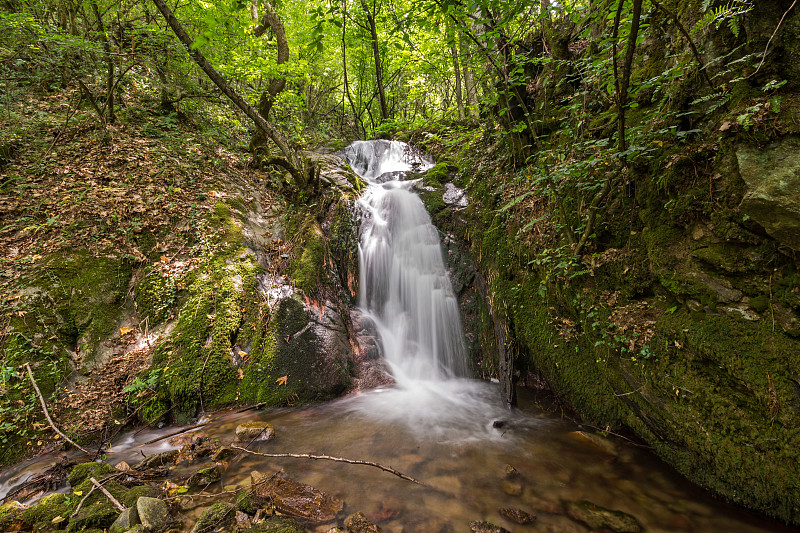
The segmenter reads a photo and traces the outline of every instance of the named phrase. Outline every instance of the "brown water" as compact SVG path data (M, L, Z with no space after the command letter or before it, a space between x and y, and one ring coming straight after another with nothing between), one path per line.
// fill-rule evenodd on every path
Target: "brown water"
M521 409L509 410L501 407L495 385L465 380L456 384L428 383L428 390L380 390L310 407L214 414L201 433L230 443L237 424L253 420L268 421L276 428L276 439L251 447L256 451L322 454L377 462L395 468L429 485L419 486L372 467L306 459L271 458L243 455L232 461L215 491L248 485L252 469L267 473L282 472L288 477L314 486L345 501L343 516L360 510L379 523L384 532L466 532L472 520L487 520L514 532L581 533L590 530L563 514L563 503L588 500L607 509L621 510L636 517L648 532L758 532L797 531L716 501L684 480L645 450L620 439L609 438L610 450L604 450L575 435L580 428L545 414L523 399ZM166 428L122 436L107 455L108 462L129 461L175 446L165 440L150 446L136 445L175 430ZM4 471L0 479L0 492L51 463L53 458L45 458ZM532 525L517 525L500 516L498 508L515 507L539 516ZM196 515L214 500L201 497L185 501L183 507ZM513 466L520 475L508 480L506 476L507 465ZM329 523L309 528L324 533L333 526ZM496 420L503 420L503 428L492 427Z

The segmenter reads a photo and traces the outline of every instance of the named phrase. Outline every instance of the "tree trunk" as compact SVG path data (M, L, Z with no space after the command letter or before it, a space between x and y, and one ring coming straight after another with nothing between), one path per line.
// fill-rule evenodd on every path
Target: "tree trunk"
M261 37L269 27L275 35L277 44L277 64L280 65L289 60L289 47L284 26L274 9L269 2L265 1L261 4L264 11L260 24L254 30L254 36ZM265 119L269 119L269 113L274 103L275 97L285 88L286 82L285 77L281 77L270 80L267 91L262 94L259 103L259 112Z
M291 150L283 136L261 115L231 87L213 67L198 49L192 48L193 40L186 32L164 0L152 0L162 14L173 31L185 47L194 60L218 88L240 109L245 113L266 136L272 140L279 149L286 161L272 161L278 164L282 164L300 184L304 184L308 181L304 175L303 167L295 153Z
M464 81L464 87L466 95L466 101L467 113L471 118L476 119L479 117L477 90L471 66L471 55L469 51L469 45L465 37L460 36L460 40L461 52L460 57L463 65L462 70Z
M459 59L458 46L459 39L458 34L458 29L448 24L448 39L450 42L451 54L453 62L455 78L455 92L458 116L459 120L463 120L465 118L463 98L461 79L461 72Z
M350 90L348 76L347 64L346 41L347 4L347 0L343 0L342 3L343 7L342 16L342 61L344 88L344 93L348 101L353 114L353 119L357 134L361 134L365 137L366 133L360 113L357 112Z
M114 79L115 75L113 58L111 54L110 44L106 35L102 17L97 6L96 2L92 2L91 7L96 18L98 26L98 30L103 46L105 52L107 65L106 100L104 110L106 114L105 121L112 125L116 120L114 108Z
M381 61L380 57L379 44L374 15L374 8L372 13L364 0L361 0L361 5L365 12L369 26L371 36L374 59L376 75L376 80L382 120L387 120L389 116L383 83L383 78Z

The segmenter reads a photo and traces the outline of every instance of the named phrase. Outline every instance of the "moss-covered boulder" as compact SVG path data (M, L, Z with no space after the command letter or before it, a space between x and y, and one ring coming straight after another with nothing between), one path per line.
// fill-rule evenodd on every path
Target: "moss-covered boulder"
M88 462L75 465L70 471L68 478L69 482L72 487L76 487L88 479L93 477L98 480L112 473L117 473L113 467L107 463L101 462Z
M224 529L235 523L235 515L236 509L235 505L228 503L222 502L213 505L204 511L191 530L191 533L208 533L220 529Z

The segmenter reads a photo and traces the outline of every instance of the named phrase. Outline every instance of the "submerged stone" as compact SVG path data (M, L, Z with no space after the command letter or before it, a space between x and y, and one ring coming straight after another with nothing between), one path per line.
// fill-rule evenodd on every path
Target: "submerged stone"
M470 524L470 529L472 533L510 533L507 529L485 521L471 521Z
M250 475L253 482L253 494L259 498L270 498L276 510L287 515L314 521L322 522L333 520L343 507L342 501L308 485L291 480L275 477L268 477L256 471Z
M179 450L171 450L157 454L155 454L145 458L133 467L137 470L141 470L151 468L155 468L172 465L172 464L179 455Z
M531 522L535 520L536 516L530 514L520 509L504 507L499 509L500 515L509 520L523 525Z
M644 530L641 525L635 517L621 511L615 511L606 509L587 501L573 502L566 504L567 514L574 519L585 524L592 529L606 528L618 533L639 533Z
M381 533L381 528L367 519L363 512L360 511L349 516L345 520L345 526L350 533Z

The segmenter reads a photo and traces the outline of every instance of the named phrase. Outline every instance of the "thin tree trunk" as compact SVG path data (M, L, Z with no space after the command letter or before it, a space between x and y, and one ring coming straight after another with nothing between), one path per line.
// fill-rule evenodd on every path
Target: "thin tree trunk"
M381 118L386 121L389 117L383 82L382 67L381 63L378 36L377 34L374 9L375 5L373 1L373 11L371 12L365 0L361 0L362 7L365 12L369 26L371 36L374 59L376 75L376 79L381 113Z
M112 125L116 120L114 108L114 65L113 58L111 54L110 44L106 35L103 21L96 2L92 2L91 7L97 21L99 34L102 42L106 57L107 68L106 99L104 110L106 112L105 121Z
M458 29L448 24L448 29L451 52L453 63L455 79L455 92L457 107L457 111L459 120L463 120L465 117L462 88L461 79L461 73L458 49Z
M478 118L479 116L477 93L477 89L474 78L471 65L471 54L469 51L469 45L464 37L460 35L460 40L461 52L460 57L463 64L462 69L464 80L464 87L466 95L466 100L467 114L472 118Z
M231 87L213 67L198 49L192 48L193 40L186 32L164 0L152 0L166 20L169 25L197 64L224 94L252 120L259 129L276 144L285 159L286 167L295 179L304 184L306 180L303 174L301 165L295 153L289 148L288 144L281 134L261 115Z
M362 134L366 138L366 132L360 115L357 111L350 92L347 65L346 40L347 4L347 0L343 0L342 3L343 7L342 18L342 61L344 88L344 92L352 110L354 124L357 130L360 128L360 130L356 132Z
M276 37L277 49L277 64L280 65L289 60L289 48L287 39L285 29L281 20L270 3L264 0L262 7L264 13L261 19L261 23L254 30L254 35L259 38L266 32L267 28L272 29ZM270 80L267 91L261 94L258 111L265 119L269 119L269 113L274 103L275 97L285 88L286 82L285 77L281 76Z

